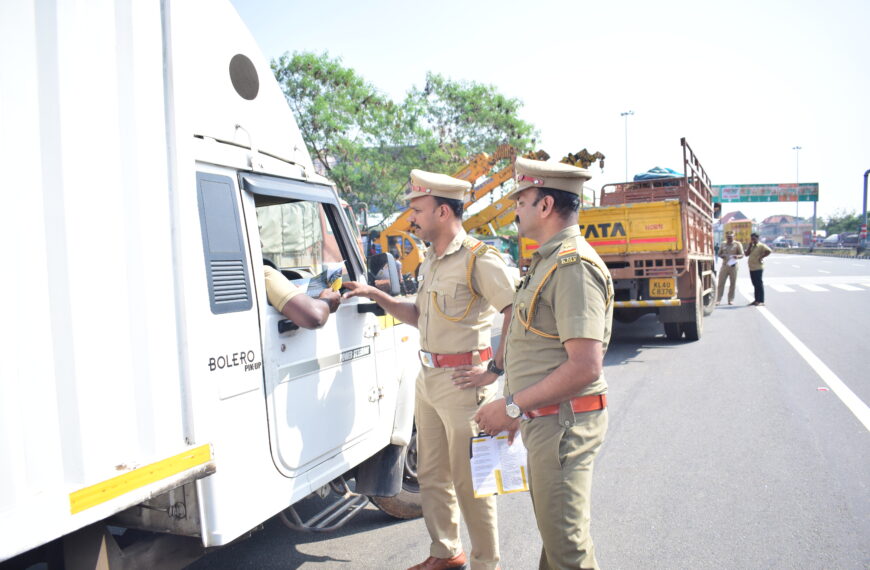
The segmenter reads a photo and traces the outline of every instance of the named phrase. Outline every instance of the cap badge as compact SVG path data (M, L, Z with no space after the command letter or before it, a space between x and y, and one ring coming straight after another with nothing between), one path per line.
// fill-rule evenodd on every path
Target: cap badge
M544 186L544 180L539 178L534 177L523 174L517 176L517 182L521 182L526 181L530 182L533 186Z

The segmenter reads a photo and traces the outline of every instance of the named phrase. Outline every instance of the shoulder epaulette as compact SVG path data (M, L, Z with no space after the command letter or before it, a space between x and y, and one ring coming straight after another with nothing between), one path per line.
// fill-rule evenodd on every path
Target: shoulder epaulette
M563 242L562 243L557 254L559 266L576 263L580 260L580 256L577 250L576 240L570 239Z
M475 238L471 236L466 236L463 241L463 246L467 248L471 253L478 257L484 255L489 248L489 246L482 241Z

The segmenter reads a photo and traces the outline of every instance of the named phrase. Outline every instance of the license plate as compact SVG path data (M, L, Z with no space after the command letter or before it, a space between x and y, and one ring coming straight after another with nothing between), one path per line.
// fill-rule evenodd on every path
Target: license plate
M652 278L650 281L650 296L652 297L669 298L675 296L675 282L674 278Z

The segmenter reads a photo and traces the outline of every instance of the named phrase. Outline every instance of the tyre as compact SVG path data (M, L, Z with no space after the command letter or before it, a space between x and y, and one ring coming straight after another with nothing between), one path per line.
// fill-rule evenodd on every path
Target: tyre
M392 497L380 497L374 496L370 497L371 501L381 510L392 517L405 520L422 517L422 508L419 485L417 478L417 463L416 430L414 430L406 452L402 486L402 490L396 495Z
M702 284L700 278L696 280L695 308L693 320L681 323L680 327L685 336L687 341L698 341L702 335L703 329L704 306L702 294Z
M714 310L716 305L716 301L718 290L717 281L715 278L711 278L712 291L708 295L704 297L704 308L703 312L704 316L708 316L712 314Z
M665 333L667 339L673 341L680 340L682 333L679 323L670 322L668 323L663 323L664 327Z

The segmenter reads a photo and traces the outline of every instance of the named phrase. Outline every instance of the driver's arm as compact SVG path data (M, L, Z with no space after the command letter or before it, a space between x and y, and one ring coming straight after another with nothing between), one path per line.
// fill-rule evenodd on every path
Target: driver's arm
M323 292L318 299L311 298L301 289L292 284L280 271L268 266L263 266L266 280L266 290L269 301L278 311L301 327L308 329L314 329L322 326L326 323L330 313L336 310L340 301L340 295L336 292L328 289Z

